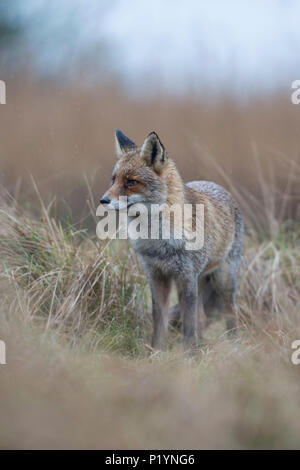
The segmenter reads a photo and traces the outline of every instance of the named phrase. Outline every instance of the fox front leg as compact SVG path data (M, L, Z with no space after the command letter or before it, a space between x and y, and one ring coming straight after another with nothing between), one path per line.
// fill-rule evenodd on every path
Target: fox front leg
M150 281L152 297L153 330L152 345L154 349L162 350L166 350L167 340L168 320L169 300L171 288L171 279L160 276L153 276Z
M198 334L198 288L197 275L189 278L179 279L176 281L180 310L182 315L183 323L183 333L184 349L189 351L197 346Z

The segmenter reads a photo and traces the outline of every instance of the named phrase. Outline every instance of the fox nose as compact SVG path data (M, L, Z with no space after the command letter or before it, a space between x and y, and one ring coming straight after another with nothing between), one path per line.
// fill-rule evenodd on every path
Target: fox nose
M103 204L108 204L112 201L107 197L103 197L102 199L101 197L100 203Z

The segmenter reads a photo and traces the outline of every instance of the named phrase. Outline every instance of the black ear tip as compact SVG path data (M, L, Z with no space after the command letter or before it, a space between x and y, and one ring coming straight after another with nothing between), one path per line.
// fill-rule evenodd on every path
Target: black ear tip
M148 135L148 137L152 137L151 136L158 138L156 139L159 139L158 135L155 131L151 131Z
M116 128L115 130L115 134L118 139L127 139L129 140L127 136L120 130Z
M164 150L164 146L161 141L158 135L155 131L153 131L149 133L148 138L153 138L158 141L163 150Z
M134 148L136 147L135 143L130 140L123 132L116 128L115 131L115 135L117 140L122 148Z

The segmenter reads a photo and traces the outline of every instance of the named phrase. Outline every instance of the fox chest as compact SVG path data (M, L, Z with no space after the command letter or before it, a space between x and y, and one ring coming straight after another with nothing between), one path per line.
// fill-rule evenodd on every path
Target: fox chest
M137 253L143 265L148 272L155 271L160 272L166 275L177 276L186 271L190 272L193 267L193 260L189 253L185 250L183 240L138 240L131 240L133 247Z

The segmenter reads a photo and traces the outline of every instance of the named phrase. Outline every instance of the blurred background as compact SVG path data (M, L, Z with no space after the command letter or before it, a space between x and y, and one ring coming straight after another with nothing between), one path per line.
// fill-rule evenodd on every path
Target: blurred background
M0 80L6 82L6 104L0 104L0 339L7 343L7 366L0 365L0 448L205 449L300 448L300 393L299 368L292 364L293 342L300 338L300 222L300 105L292 104L292 82L300 79L300 0L151 0L0 0ZM126 243L102 244L96 237L95 207L109 184L114 163L114 128L119 128L140 146L149 132L155 129L186 180L210 179L231 190L242 206L247 232L238 298L239 341L228 341L221 321L213 322L204 332L205 342L191 362L183 361L180 329L170 328L169 350L160 356L149 346L151 334L150 295L142 269ZM46 205L40 205L39 194Z
M0 1L0 79L6 81L6 105L0 105L0 184L22 204L32 204L35 197L30 175L34 177L46 203L56 197L55 210L64 217L68 214L75 220L84 224L90 209L86 199L99 199L108 184L114 160L113 131L117 126L139 145L151 130L157 131L171 156L175 159L185 179L212 179L234 190L251 217L261 226L267 218L300 219L299 190L300 165L299 146L300 106L291 103L292 81L300 78L299 66L300 36L299 24L300 4L297 0L273 0L240 2L236 0L186 1L170 0L149 2L117 0L26 0Z

